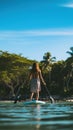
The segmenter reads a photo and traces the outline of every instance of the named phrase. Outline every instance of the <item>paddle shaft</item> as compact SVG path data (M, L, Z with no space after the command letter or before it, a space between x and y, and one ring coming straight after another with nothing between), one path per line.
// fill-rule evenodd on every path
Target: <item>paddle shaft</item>
M20 89L22 88L19 87L15 97L14 103L17 103L18 98L17 98L20 92Z
M51 95L49 91L45 85L45 87L47 92L51 101L51 103L54 103L54 99Z

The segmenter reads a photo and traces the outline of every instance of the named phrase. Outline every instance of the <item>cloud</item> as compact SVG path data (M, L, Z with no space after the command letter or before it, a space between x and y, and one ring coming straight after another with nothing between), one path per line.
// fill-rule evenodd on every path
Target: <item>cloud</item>
M60 5L63 7L69 8L73 8L73 1Z
M72 8L73 8L73 4L67 4L63 5L63 7Z
M9 39L15 39L13 40L17 39L20 40L21 39L25 39L29 37L40 37L45 36L43 37L48 36L73 36L73 30L69 30L61 29L62 30L58 29L59 30L55 29L57 30L35 30L21 31L0 31L0 40L2 40L6 39L4 40Z

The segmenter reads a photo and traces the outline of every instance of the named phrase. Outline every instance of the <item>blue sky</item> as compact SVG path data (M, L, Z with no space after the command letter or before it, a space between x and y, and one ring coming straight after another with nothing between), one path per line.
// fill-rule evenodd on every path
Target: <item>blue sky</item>
M43 59L43 55L47 52L50 52L53 58L53 56L55 56L57 60L65 60L70 56L66 52L70 50L70 47L73 47L73 0L0 0L0 50L7 51L11 53L22 54L22 56L23 56L30 59L35 60L41 61Z

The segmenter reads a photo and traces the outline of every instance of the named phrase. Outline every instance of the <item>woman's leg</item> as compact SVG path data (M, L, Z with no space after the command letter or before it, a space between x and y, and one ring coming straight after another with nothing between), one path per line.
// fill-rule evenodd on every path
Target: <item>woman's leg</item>
M39 91L37 91L36 94L36 100L40 99L39 98Z
M31 93L30 99L32 100L34 93Z

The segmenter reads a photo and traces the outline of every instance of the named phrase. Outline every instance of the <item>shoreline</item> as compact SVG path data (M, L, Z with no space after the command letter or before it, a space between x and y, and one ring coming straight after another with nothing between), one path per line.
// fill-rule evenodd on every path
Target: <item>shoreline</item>
M73 99L68 99L65 101L72 102L73 102Z
M71 98L67 99L62 99L64 100L57 99L59 100L55 99L54 98L55 102L73 102L73 99L69 99ZM14 100L13 100L0 100L0 102L7 102L5 103L9 102L7 103L14 102ZM19 100L16 102L25 102L27 100ZM51 101L49 100L43 100L46 101Z

